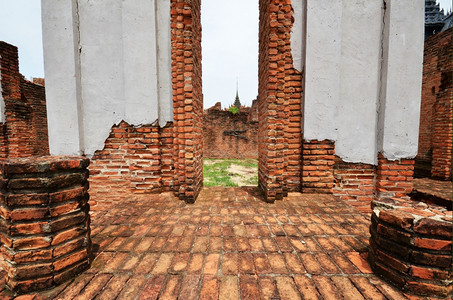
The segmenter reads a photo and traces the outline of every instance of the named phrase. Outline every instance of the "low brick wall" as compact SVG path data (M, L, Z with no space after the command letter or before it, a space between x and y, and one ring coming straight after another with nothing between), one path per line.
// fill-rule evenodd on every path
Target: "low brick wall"
M371 201L374 200L375 187L374 183L376 170L375 166L369 164L344 162L337 157L334 166L334 173L335 185L333 189L333 195L355 207L362 212L371 213Z
M396 198L376 200L372 202L373 211L370 232L370 260L375 271L395 284L409 295L424 296L451 299L453 295L452 255L452 212L438 206L433 206L420 202Z
M250 119L251 108L246 108L240 110L236 115L228 111L213 109L206 110L203 115L203 154L204 158L215 158L258 159L258 122Z
M88 159L81 157L54 157L48 156L14 159L7 159L0 162L0 234L1 244L0 248L3 259L3 268L6 272L6 286L16 294L26 293L51 287L62 283L89 267L91 258L90 221L88 199Z

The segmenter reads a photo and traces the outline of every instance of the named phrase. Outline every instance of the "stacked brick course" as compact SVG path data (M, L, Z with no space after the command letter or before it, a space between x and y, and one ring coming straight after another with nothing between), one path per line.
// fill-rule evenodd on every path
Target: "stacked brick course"
M258 156L258 124L256 120L251 119L251 112L253 108L241 108L237 114L232 114L231 112L219 109L213 107L205 111L203 115L203 156L206 158L231 158L244 159L251 158L256 159Z
M378 154L378 164L376 174L376 199L388 198L395 197L409 199L407 195L411 193L413 186L414 160L411 159L391 160L386 159L382 154Z
M203 147L202 128L203 100L202 96L201 67L201 0L171 0L171 9L172 78L173 90L174 120L173 142L175 159L174 164L176 174L174 184L175 193L183 200L190 202L194 202L200 191L203 183L202 166Z
M278 1L274 0L268 1L261 0L259 3L260 11L259 42L259 90L258 101L259 123L259 144L265 146L259 148L259 186L264 192L266 200L271 202L287 195L288 191L295 191L300 189L300 182L301 116L302 75L293 68L290 37L293 20L293 13L290 1Z
M371 212L371 202L374 198L374 193L375 187L374 182L376 170L375 166L367 164L353 163L346 163L337 158L335 163L333 172L334 172L335 187L333 189L333 194L350 205L355 207L363 212Z
M411 295L450 299L453 297L452 255L452 221L451 212L444 208L413 201L394 198L374 201L373 206L372 224L370 228L370 256L372 265L375 271L391 281L402 289L406 293Z
M26 157L34 155L47 155L49 152L47 129L47 122L45 96L44 87L25 80L19 72L19 66L17 48L4 42L0 42L0 56L1 88L5 106L5 121L0 128L1 142L0 158L13 157Z
M0 162L0 224L1 254L4 259L2 267L6 272L6 286L16 293L24 293L46 288L59 284L76 275L89 266L91 258L90 221L88 199L88 174L87 167L90 160L80 157L38 157L7 159Z
M319 141L312 140L303 142L303 155L302 178L302 192L307 193L332 193L334 186L334 180L335 148L334 142L329 140Z
M430 169L432 161L432 176L444 179L451 179L451 159L452 121L451 117L452 113L452 79L451 75L453 71L453 51L452 45L453 28L429 37L425 41L423 72L422 91L421 112L417 161L423 170L423 161ZM436 151L436 159L432 158ZM419 173L429 176L430 174Z

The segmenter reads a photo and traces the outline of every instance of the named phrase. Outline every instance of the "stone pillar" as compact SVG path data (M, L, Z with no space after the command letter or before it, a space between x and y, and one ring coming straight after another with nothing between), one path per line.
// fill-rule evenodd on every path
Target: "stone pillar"
M55 286L73 277L90 266L91 258L90 219L89 213L88 174L87 168L90 161L86 158L78 157L69 157L47 156L41 157L7 159L0 162L0 224L1 254L4 258L3 265L5 272L6 286L16 294L27 293Z

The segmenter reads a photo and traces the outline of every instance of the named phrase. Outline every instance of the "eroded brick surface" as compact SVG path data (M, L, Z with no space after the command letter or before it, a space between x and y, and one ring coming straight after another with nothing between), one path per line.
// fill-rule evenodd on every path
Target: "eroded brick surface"
M99 201L105 207L92 213L92 238L95 257L91 268L65 285L38 295L37 298L74 299L78 297L108 299L146 299L178 297L182 299L212 298L229 299L241 297L241 299L289 299L322 297L337 299L343 297L382 299L404 299L403 294L371 273L367 260L369 218L341 201L334 199L332 195L316 195L292 193L283 200L271 204L265 203L255 188L204 188L195 204L187 204L168 193L156 195L141 195L124 193L122 201L110 207L107 202ZM4 290L1 295L8 300L8 295Z

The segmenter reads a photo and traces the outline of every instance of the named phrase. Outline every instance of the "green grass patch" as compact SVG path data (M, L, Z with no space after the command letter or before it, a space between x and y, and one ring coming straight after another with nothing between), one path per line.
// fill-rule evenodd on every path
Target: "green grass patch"
M253 185L258 185L258 164L257 160L253 159L237 160L239 159L204 159L203 169L204 181L204 186L224 186L231 187ZM239 167L240 171L236 172L230 170L235 168L233 167Z

